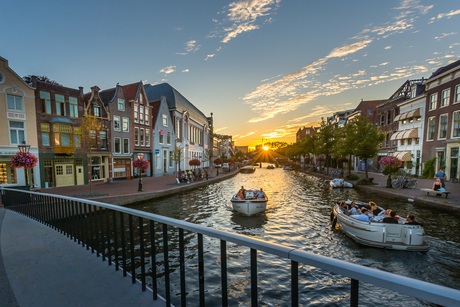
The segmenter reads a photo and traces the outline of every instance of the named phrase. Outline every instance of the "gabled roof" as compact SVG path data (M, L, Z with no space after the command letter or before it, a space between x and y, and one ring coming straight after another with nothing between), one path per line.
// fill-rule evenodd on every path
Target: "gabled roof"
M154 128L155 124L156 126L156 122L160 108L161 104L161 100L158 100L150 102L150 105L152 108L151 112L153 121L152 123Z
M457 61L443 67L438 68L429 78L428 80L436 77L437 76L442 74L458 66L460 66L460 60L457 60Z
M126 99L129 101L133 100L137 100L142 84L142 82L138 82L134 83L126 85L123 86Z
M163 95L166 99L169 108L181 112L187 111L192 119L198 122L203 125L209 125L208 120L206 116L180 93L170 85L166 83L155 85L144 85L144 86L148 100L150 101L159 100Z
M113 88L105 90L99 92L99 95L102 101L106 104L107 104L113 101L117 94L118 86L115 88Z

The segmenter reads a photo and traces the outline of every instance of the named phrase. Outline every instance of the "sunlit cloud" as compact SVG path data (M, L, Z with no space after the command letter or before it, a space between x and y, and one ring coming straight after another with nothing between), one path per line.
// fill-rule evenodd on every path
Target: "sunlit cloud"
M392 48L392 46L387 46L383 49L388 50Z
M204 59L207 60L214 57L216 55L214 54L211 54L207 55L208 56Z
M223 131L229 127L220 127L222 128L214 129L215 134L216 133L217 133L221 131Z
M189 69L185 69L181 71L184 73L189 72Z
M186 47L185 49L188 53L192 52L196 52L201 47L196 40L189 40L191 41L186 42Z
M165 74L166 75L170 74L174 72L175 72L175 70L176 66L169 66L167 67L166 67L160 70L160 72Z
M240 136L239 135L239 139L248 137L255 134L255 132L250 132L244 135Z
M435 40L440 40L446 37L457 34L457 32L452 32L450 33L442 33L442 35L434 37Z

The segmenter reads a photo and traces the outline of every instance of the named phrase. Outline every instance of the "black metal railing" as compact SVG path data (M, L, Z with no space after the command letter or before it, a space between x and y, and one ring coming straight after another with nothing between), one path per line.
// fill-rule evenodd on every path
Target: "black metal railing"
M228 242L249 248L250 286L251 306L257 306L259 301L258 260L260 253L265 253L290 261L290 294L291 306L297 306L306 304L299 301L299 264L315 267L322 270L350 278L350 306L358 306L360 282L369 283L437 304L448 306L460 305L460 291L445 287L314 254L297 249L206 227L145 212L98 202L61 196L3 188L1 192L3 205L8 209L24 215L43 223L60 232L100 257L110 265L114 265L115 270L122 270L124 276L130 275L132 283L140 282L143 291L151 290L153 300L158 300L160 282L163 287L162 293L167 305L171 305L172 283L178 284L180 295L174 290L175 295L180 301L181 306L187 306L188 276L193 273L187 272L185 250L196 238L198 286L199 306L206 306L205 251L203 240L204 236L215 239L220 243L220 285L221 306L229 306L228 277ZM179 280L171 280L172 271L177 271Z

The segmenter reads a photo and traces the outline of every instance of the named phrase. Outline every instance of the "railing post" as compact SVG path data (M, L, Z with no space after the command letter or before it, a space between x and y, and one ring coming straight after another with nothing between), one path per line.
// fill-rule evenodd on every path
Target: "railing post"
M359 280L351 279L351 291L350 306L353 307L357 307L359 302Z
M226 241L222 240L220 240L221 246L221 275L222 295L222 305L223 307L227 307L228 305L228 299L227 270L227 258Z
M257 278L257 251L258 250L250 248L250 261L251 281L251 306L256 307L258 306L258 299Z
M120 212L120 222L121 236L122 254L122 258L123 276L125 277L127 276L126 263L126 248L125 235L124 216L123 212Z
M150 235L151 255L151 264L152 284L153 300L157 300L158 296L157 295L157 284L156 263L156 246L155 241L156 243L155 236L154 221L150 219Z
M107 253L108 263L109 267L112 263L111 254L111 236L110 232L109 213L107 208L105 213L106 221L106 229L107 247Z
M203 239L203 235L198 233L198 263L199 283L200 304L200 306L204 307L205 305L205 298L204 277L204 260Z
M143 218L139 216L139 235L140 247L141 267L141 277L142 291L146 291L146 287L145 268L145 263L144 244L144 231Z
M168 241L167 224L163 224L163 248L164 258L165 278L165 287L166 305L169 306L171 305L170 290L170 277L169 262L168 245Z
M129 229L130 249L130 256L131 274L131 278L133 285L136 281L135 270L135 262L134 247L134 243L133 224L133 217L130 213L128 216Z
M298 262L294 261L291 261L291 306L294 307L299 305L298 294Z
M179 238L180 268L180 275L181 295L181 306L184 307L186 306L186 291L185 270L185 253L184 234L184 230L181 228L179 228Z
M114 242L114 254L115 270L117 271L119 270L118 251L118 235L117 228L116 215L116 211L113 211L112 220L113 218L113 224Z

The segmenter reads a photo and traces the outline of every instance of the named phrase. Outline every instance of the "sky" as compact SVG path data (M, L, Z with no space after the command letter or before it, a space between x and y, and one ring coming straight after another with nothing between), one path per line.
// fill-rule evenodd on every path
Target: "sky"
M9 61L9 65L18 75L44 75L67 87L76 88L82 85L87 93L94 84L103 89L139 81L151 84L169 83L208 117L213 113L215 133L232 136L236 146L254 146L263 142L294 142L297 130L341 110L354 109L361 100L387 99L408 79L428 78L438 68L460 59L460 0L425 1L421 0L386 1L362 0L249 0L225 1L154 0L109 1L7 0L2 3L0 15L3 25L0 29L0 55Z

